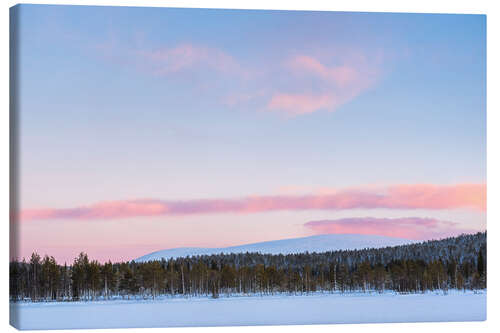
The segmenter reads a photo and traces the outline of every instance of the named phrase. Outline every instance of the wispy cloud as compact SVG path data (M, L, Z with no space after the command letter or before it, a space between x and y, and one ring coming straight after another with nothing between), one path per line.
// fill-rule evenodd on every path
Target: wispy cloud
M340 104L340 101L337 101L334 96L326 94L322 95L304 94L289 94L279 93L272 96L271 100L269 101L268 108L272 110L279 110L291 115L300 115L314 112L318 110L331 108Z
M311 221L304 224L304 226L314 231L315 234L355 234L378 235L419 240L438 239L446 237L455 236L464 233L473 233L481 230L464 229L460 227L458 223L438 220L431 218L408 217L402 218L384 218L362 217L357 217L353 218L349 218L330 220Z
M188 80L192 86L214 89L212 96L221 101L224 106L238 109L261 110L295 116L309 114L320 110L333 111L352 100L374 85L380 77L381 54L370 58L366 57L362 52L354 50L345 53L349 56L330 50L315 51L315 55L298 54L294 56L285 54L282 59L274 59L270 62L257 59L242 61L242 57L237 57L226 50L218 47L187 42L152 46L143 37L140 42L122 43L112 33L105 41L95 46L94 50L101 56L116 64L134 68L146 74L179 80ZM214 85L214 82L226 82L231 84Z
M158 75L166 75L186 70L197 69L211 69L222 73L235 74L244 74L243 69L233 57L219 49L190 44L181 44L174 47L166 47L155 50L140 50L135 52L138 56L138 61L145 61L142 65L151 67L154 73Z
M80 220L97 219L113 219L144 216L173 216L199 214L212 214L235 213L246 214L264 212L289 210L293 211L306 210L337 210L360 209L428 209L432 210L461 209L486 210L486 184L459 184L457 185L399 185L376 189L357 190L345 189L329 194L294 196L256 196L233 199L210 199L179 201L168 201L152 199L129 200L102 202L93 205L70 208L27 209L22 211L20 215L21 220L76 219Z
M455 208L471 208L481 211L486 211L486 184L470 184L448 185L443 186L428 184L417 184L415 185L400 185L392 186L387 188L387 199L388 208L398 207L408 205L408 208L448 209Z
M301 82L305 79L304 84L298 88L301 92L275 92L268 103L267 108L272 111L280 111L292 116L310 113L321 110L334 111L340 106L350 101L373 85L379 77L379 71L376 66L367 62L363 56L353 57L356 61L351 60L341 64L328 66L321 62L315 57L304 55L300 55L291 58L286 62L286 66L289 72L288 76L295 75L297 81ZM314 91L308 86L315 86ZM306 80L314 80L314 84Z
M301 55L303 56L296 56L289 60L289 65L292 70L302 72L306 74L315 75L340 87L347 86L362 81L360 70L351 65L344 64L344 65L328 67L313 57Z
M99 56L121 66L125 66L134 68L145 74L168 77L177 74L192 72L200 73L209 71L213 74L234 75L245 79L249 72L241 66L237 60L228 53L218 48L188 42L173 44L166 44L154 47L146 46L147 43L143 40L139 43L129 43L125 44L117 39L115 35L111 34L105 42L94 45L93 50Z

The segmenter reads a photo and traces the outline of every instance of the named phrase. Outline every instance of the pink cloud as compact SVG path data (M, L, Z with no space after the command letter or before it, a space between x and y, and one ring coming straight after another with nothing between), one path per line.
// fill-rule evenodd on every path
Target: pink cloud
M144 51L146 50L135 51L143 66L152 68L153 72L158 75L166 75L195 68L199 68L212 69L224 73L245 75L245 72L235 59L227 53L215 48L211 48L189 44L183 44L168 48L164 48L153 51Z
M279 92L273 94L267 106L269 110L283 112L290 115L300 115L315 112L321 110L335 111L340 106L350 101L373 85L376 81L379 75L379 71L373 65L369 65L363 56L351 57L357 62L347 62L337 66L328 66L324 64L317 59L310 56L300 55L292 58L287 62L287 66L291 74L297 74L301 78L308 77L319 80L318 91L314 92L289 93ZM307 91L310 89L306 88L303 90Z
M299 55L283 60L284 66L274 63L253 65L250 70L248 66L242 66L238 59L218 48L186 43L165 46L155 49L144 48L142 42L135 46L125 45L112 38L110 40L95 47L100 55L118 64L129 67L131 66L145 73L161 76L179 75L176 80L187 74L187 80L205 88L213 86L211 80L217 79L219 74L230 75L230 79L236 79L227 91L218 91L223 93L222 103L231 107L245 107L270 111L275 111L294 116L307 114L321 110L333 111L353 99L374 84L379 76L378 65L380 57L371 57L377 59L370 63L364 55L358 52L351 52L348 59L343 59L341 65L328 65L309 55ZM327 60L339 60L337 55L325 50L321 56ZM275 77L287 78L285 85L275 82ZM314 90L310 90L311 85L308 79L315 80ZM199 74L200 73L208 74L208 78Z
M104 202L73 208L63 208L31 209L23 210L20 214L21 220L74 219L82 220L93 219L113 219L144 216L168 216L200 214L239 213L245 214L272 211L291 210L327 210L372 209L382 208L391 209L459 209L463 208L486 211L486 184L459 184L457 185L398 185L380 189L370 189L340 190L334 193L318 194L295 196L286 195L278 196L256 196L234 199L211 199L180 201L167 201L151 199L115 201Z
M300 115L314 112L318 110L330 108L336 104L334 96L328 95L319 95L297 94L275 94L271 99L268 105L270 109L283 111L291 115Z
M291 68L297 71L301 71L315 75L327 81L332 82L340 86L345 86L350 84L359 83L361 79L359 71L353 66L346 65L327 67L316 59L309 56L297 56L288 61Z
M348 218L332 220L311 221L304 224L304 226L314 231L315 234L355 234L376 235L421 240L438 239L458 235L464 233L472 233L480 230L464 229L459 227L457 223L428 218L409 217L405 218L386 218L358 217L356 218Z
M472 208L486 212L486 184L466 184L442 186L427 184L420 184L418 185L402 185L392 186L387 189L387 197L384 203L390 208L403 206L406 205L410 208L422 208L437 209L457 207L461 206L465 208Z

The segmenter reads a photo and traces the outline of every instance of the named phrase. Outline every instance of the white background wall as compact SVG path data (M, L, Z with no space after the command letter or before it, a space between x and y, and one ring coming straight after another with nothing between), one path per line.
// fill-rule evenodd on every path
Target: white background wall
M488 268L488 321L480 323L447 323L344 325L258 327L195 328L169 329L169 332L193 333L198 332L253 332L257 329L261 332L293 333L306 331L311 332L348 332L393 333L431 332L435 331L461 333L459 332L499 331L500 316L498 260L499 239L500 173L500 105L499 101L500 89L499 73L500 55L499 47L500 41L500 1L474 0L348 0L341 1L315 0L190 0L142 0L119 0L87 1L83 0L49 1L30 0L26 3L38 3L88 5L110 5L182 7L269 9L314 10L355 11L425 12L430 13L474 13L487 14L488 84L488 240L489 263ZM0 86L0 98L1 102L0 115L0 258L0 329L9 332L16 330L8 325L8 267L9 165L8 161L9 123L8 105L9 99L9 34L9 7L15 5L16 1L6 1L1 4L0 21L0 60ZM130 333L161 331L166 329L129 329ZM95 332L88 330L79 330L78 332ZM117 332L121 330L106 330L106 332Z

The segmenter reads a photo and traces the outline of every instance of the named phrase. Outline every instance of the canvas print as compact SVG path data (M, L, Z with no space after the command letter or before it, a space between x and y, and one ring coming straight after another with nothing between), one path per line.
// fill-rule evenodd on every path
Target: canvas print
M10 321L17 329L56 329L417 322L485 320L487 287L486 218L486 15L337 12L34 5L16 5L10 11L11 164Z

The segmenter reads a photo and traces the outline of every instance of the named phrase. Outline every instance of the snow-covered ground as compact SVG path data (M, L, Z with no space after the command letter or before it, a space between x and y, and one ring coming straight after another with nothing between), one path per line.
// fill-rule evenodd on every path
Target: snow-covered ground
M50 303L23 303L11 304L11 324L20 329L58 329L91 328L162 327L199 326L269 325L290 324L368 323L395 322L459 321L480 321L486 319L486 292L475 294L471 292L451 292L447 295L429 293L404 295L386 294L319 294L299 296L245 296L222 297L218 299L204 298L164 298L159 300L127 301L113 300L113 301Z

